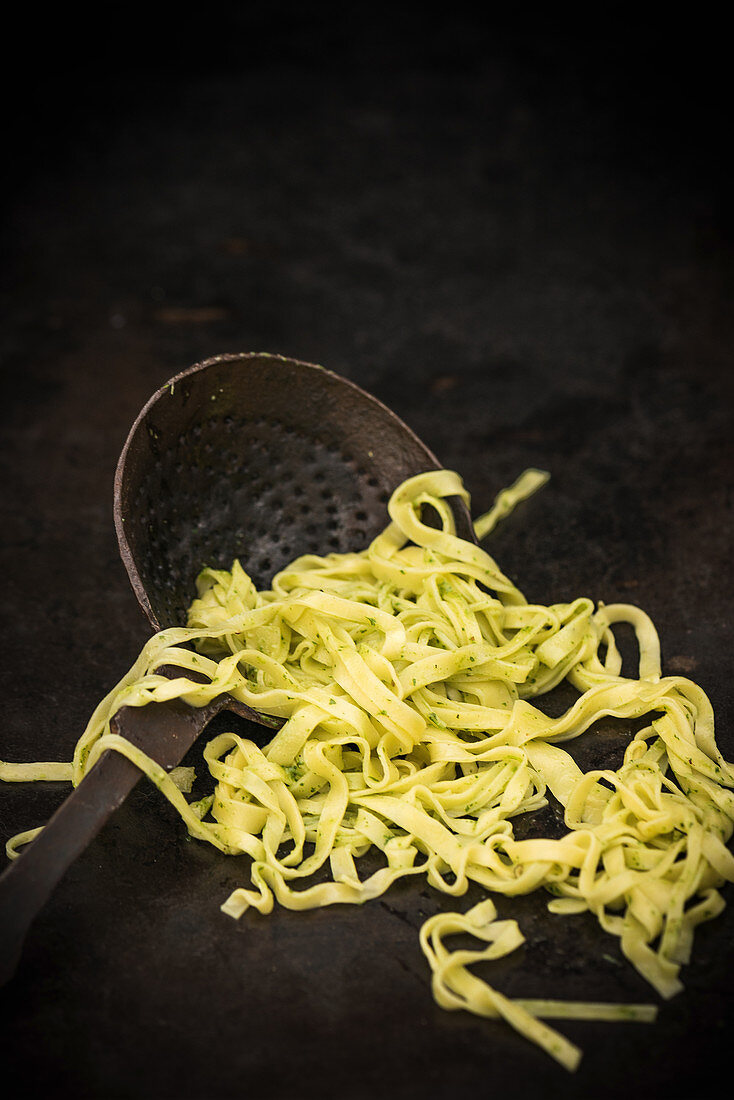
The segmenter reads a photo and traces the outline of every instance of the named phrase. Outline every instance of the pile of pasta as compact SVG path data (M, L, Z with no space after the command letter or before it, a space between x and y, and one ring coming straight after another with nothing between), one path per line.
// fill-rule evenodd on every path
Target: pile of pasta
M515 920L499 920L493 897L546 889L552 914L592 913L605 931L619 938L622 953L663 999L681 990L680 968L689 961L695 927L723 910L722 885L734 879L734 859L727 845L734 823L734 770L717 749L711 703L689 678L661 675L658 635L646 613L630 605L596 606L587 598L546 606L529 602L482 547L457 537L449 497L469 498L458 474L443 469L413 477L392 493L387 528L362 552L301 556L273 578L271 589L259 592L241 566L202 570L186 627L167 629L152 638L129 674L98 707L76 749L70 776L76 784L107 748L125 753L143 769L179 811L191 835L226 852L251 856L251 882L235 890L221 908L236 919L251 907L266 915L276 902L291 909L364 902L382 895L397 879L418 875L443 893L459 897L475 882L487 896L467 912L438 912L419 933L439 1005L504 1019L571 1070L579 1063L579 1049L543 1021L549 1017L654 1020L656 1006L509 1000L471 969L517 948L524 938ZM214 783L211 795L189 802L181 771L170 775L110 730L110 719L121 705L140 706L178 696L198 707L223 692L284 723L264 747L233 732L213 737L203 752ZM646 721L627 743L621 767L583 772L563 745L608 716ZM516 839L512 821L546 805L549 793L563 806L566 833L558 838ZM548 475L530 469L474 525L480 540L519 502L542 485ZM621 621L633 626L640 650L637 676L625 675L612 627ZM560 718L546 715L536 701L565 679L579 694ZM476 950L451 949L445 941L459 932L479 941ZM358 862L370 850L382 856L363 877ZM181 670L174 680L157 671L164 664Z

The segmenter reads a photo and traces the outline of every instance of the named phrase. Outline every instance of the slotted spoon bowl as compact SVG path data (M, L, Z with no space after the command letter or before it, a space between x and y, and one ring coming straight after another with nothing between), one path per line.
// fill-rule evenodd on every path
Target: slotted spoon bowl
M258 587L267 587L274 573L299 554L363 549L385 525L388 496L405 478L440 466L435 456L395 414L356 385L318 366L268 354L233 354L213 357L177 375L150 398L132 427L120 457L114 482L114 516L120 551L137 599L154 630L184 624L196 577L204 564L228 568L237 556ZM121 754L107 751L84 777L37 837L0 876L0 983L12 977L30 924L70 864L83 851L143 774ZM204 708L193 708L179 700L136 708L122 707L113 720L112 727L168 770L176 766L216 713L226 709L267 726L280 724L224 694ZM474 539L470 516L462 500L452 500L458 535Z

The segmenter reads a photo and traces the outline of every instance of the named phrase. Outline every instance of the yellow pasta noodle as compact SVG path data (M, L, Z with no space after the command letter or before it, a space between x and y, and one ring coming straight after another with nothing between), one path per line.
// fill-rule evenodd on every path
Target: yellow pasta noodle
M235 919L251 907L268 914L275 902L292 909L368 901L404 876L421 875L438 890L460 898L474 882L489 896L466 913L443 913L428 919L420 934L438 1004L504 1020L572 1070L581 1052L542 1020L547 1017L651 1021L656 1007L507 999L468 968L512 951L523 939L515 921L498 920L491 894L515 895L545 888L552 914L591 912L605 931L619 938L622 953L663 999L678 993L697 925L722 911L721 885L734 879L734 859L727 845L734 825L734 770L716 747L712 707L703 690L686 678L662 676L658 636L647 614L632 605L595 606L588 597L549 606L530 604L484 548L457 537L448 497L469 498L458 475L445 469L411 478L396 489L388 504L389 525L366 549L355 553L301 556L274 577L270 590L258 592L241 566L202 569L186 627L166 629L150 640L132 670L98 707L77 746L71 775L75 784L107 748L123 752L138 764L177 808L192 835L226 852L251 856L250 882L236 889L221 908ZM203 750L214 788L204 799L189 802L190 776L171 776L109 729L116 709L179 697L198 707L223 692L284 723L264 747L231 732L214 737ZM606 716L648 722L628 742L621 767L583 772L564 746ZM567 832L559 838L516 839L512 819L546 805L549 793L563 806ZM480 538L548 477L542 471L527 471L474 526ZM620 621L632 625L640 648L637 675L624 674L612 627ZM555 719L544 713L537 701L564 679L579 693L573 705ZM450 950L443 940L461 931L485 942L479 951ZM382 853L381 867L362 877L358 862L370 849ZM0 779L34 778L32 766L3 764ZM7 849L12 857L33 833L14 838ZM67 775L44 763L37 778ZM174 664L182 674L171 680L156 670ZM427 525L423 506L439 517L439 527Z

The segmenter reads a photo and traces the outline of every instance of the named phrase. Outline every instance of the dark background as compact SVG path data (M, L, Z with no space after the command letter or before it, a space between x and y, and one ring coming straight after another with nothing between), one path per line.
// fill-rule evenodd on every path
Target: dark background
M91 710L135 658L148 633L117 555L111 509L114 466L130 425L150 393L183 368L222 351L270 351L320 363L356 381L393 407L466 481L478 512L529 464L550 470L553 480L496 533L490 548L531 600L550 602L580 596L640 603L660 626L665 671L690 675L711 694L724 754L732 758L732 262L727 158L731 127L723 31L705 10L644 26L618 6L568 24L529 12L481 23L458 10L439 19L360 6L343 12L217 4L166 19L119 5L82 22L24 16L8 43L21 67L5 69L2 325L2 564L4 611L0 753L4 759L68 759ZM517 1097L656 1095L674 1084L706 1097L723 1085L731 1033L732 919L730 912L699 932L683 995L663 1006L656 1025L560 1024L586 1053L575 1078L501 1026L437 1009L416 935L423 917L453 902L408 884L364 908L226 919L218 908L246 869L191 841L156 792L141 786L63 881L32 930L17 978L0 993L2 1071L51 1096L205 1098L211 1096L448 1097L507 1087ZM656 1000L592 920L548 918L540 898L499 901L501 915L518 915L529 944L494 972L499 987L514 995ZM45 822L66 791L53 784L0 790L0 835ZM624 746L624 730L605 727L585 758L612 757Z

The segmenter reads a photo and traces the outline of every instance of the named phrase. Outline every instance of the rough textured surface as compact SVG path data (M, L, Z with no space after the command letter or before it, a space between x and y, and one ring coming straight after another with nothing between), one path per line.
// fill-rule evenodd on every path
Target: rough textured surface
M5 634L0 757L66 759L95 704L131 663L148 633L117 554L111 509L114 466L132 420L154 389L192 363L223 351L269 351L324 364L367 388L401 415L443 461L463 474L479 511L528 464L550 469L551 483L499 529L491 544L502 566L534 600L552 601L579 595L641 603L660 626L666 671L692 675L711 694L725 754L732 758L732 342L730 229L719 150L725 136L715 42L701 43L689 26L661 56L657 33L497 26L486 32L460 20L422 32L393 12L390 34L378 20L329 23L275 7L284 21L223 5L211 24L178 22L153 36L116 24L92 57L59 55L15 93L5 141L13 167L4 212L2 511ZM516 1096L612 1097L674 1086L707 1096L721 1083L730 1037L734 920L730 911L700 931L682 995L663 1006L656 1026L567 1024L586 1055L574 1079L500 1025L446 1013L434 1006L416 933L422 918L452 902L412 883L363 908L226 919L218 907L246 869L189 839L154 790L141 785L63 881L32 930L17 979L0 993L3 1073L21 1070L28 1092L110 1098L288 1097L311 1091L329 1099L453 1097L501 1087ZM645 1000L649 992L591 921L548 919L540 897L498 904L518 916L529 942L496 970L496 983L510 993ZM62 784L0 789L0 835L44 822L65 794ZM578 750L586 766L619 753L625 732L608 725Z

